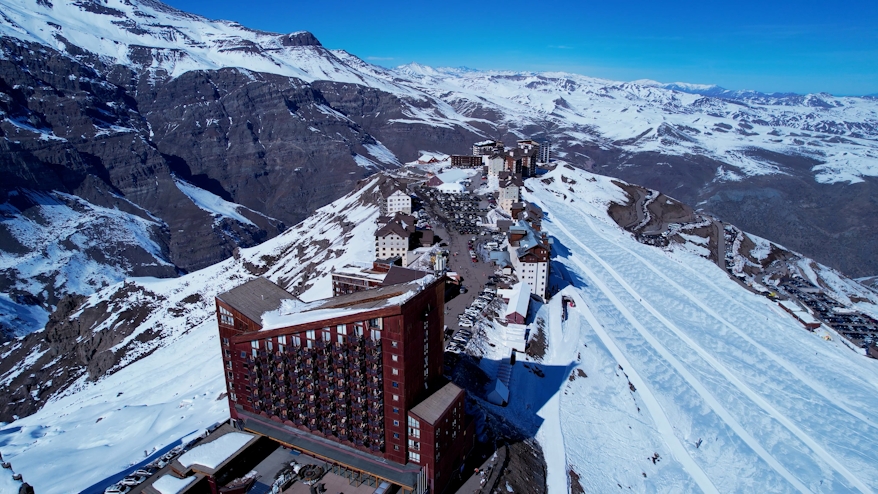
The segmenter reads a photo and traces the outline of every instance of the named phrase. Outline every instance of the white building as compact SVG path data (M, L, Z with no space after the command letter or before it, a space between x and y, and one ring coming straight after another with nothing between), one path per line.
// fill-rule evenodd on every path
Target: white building
M379 227L375 234L375 255L376 259L386 259L392 257L399 256L402 260L402 264L404 267L408 265L410 260L408 255L411 243L411 239L412 235L415 231L415 218L401 213L397 213L384 224L379 223Z
M529 284L533 293L545 299L547 294L550 254L550 244L544 232L535 231L531 225L524 221L519 221L509 229L509 249L510 258L519 281Z
M400 212L408 215L412 213L412 200L410 196L402 191L397 189L385 199L385 214L390 215Z
M516 177L510 177L500 181L497 204L505 213L511 216L512 214L512 205L521 201L520 189L523 184Z
M493 177L497 177L500 173L506 169L506 164L504 155L500 154L493 154L489 156L483 156L483 162L487 167L487 172L489 176Z

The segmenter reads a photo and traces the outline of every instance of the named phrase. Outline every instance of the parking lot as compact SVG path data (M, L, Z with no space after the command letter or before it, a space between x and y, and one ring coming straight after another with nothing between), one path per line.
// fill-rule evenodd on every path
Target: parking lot
M831 327L842 336L861 348L867 349L874 356L878 355L878 322L869 316L850 309L845 308L842 304L827 296L817 287L806 281L799 279L787 279L781 282L780 287L788 294L798 299L812 310L816 316Z

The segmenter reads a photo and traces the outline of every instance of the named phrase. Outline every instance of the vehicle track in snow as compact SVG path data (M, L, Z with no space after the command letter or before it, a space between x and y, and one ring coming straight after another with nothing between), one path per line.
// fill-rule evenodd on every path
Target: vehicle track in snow
M825 464L830 466L852 485L862 492L872 492L870 488L844 466L822 446L760 395L747 386L731 371L649 303L615 271L611 265L583 243L559 221L551 222L571 243L579 246L583 252L593 258L613 279L620 286L654 317L745 396L812 450ZM641 336L659 353L745 443L794 487L802 492L810 492L807 487L762 446L717 399L697 377L678 359L639 321L601 278L580 260L571 255L570 260L577 265Z
M608 242L613 244L641 263L645 267L654 273L695 305L722 325L736 334L813 391L840 409L875 429L874 434L878 436L878 423L861 413L839 402L834 397L830 396L825 387L816 383L787 360L779 356L755 340L695 296L637 253L615 240L608 238L595 227L591 219L586 216L584 219L595 234ZM680 263L690 276L696 277L703 283L709 285L726 301L758 317L758 312L741 302L738 298L731 296L725 291L719 289L710 279L688 265Z
M636 369L597 319L579 294L578 290L570 290L569 295L576 300L576 310L588 323L619 365L624 367L628 379L637 389L658 431L668 448L676 459L701 489L705 493L719 493L707 474L695 461L674 432L674 428L664 410L645 379L641 378Z

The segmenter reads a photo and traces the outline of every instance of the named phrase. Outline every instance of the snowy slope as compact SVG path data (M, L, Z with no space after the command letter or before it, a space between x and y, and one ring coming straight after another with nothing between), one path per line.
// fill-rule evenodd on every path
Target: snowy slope
M639 492L871 492L878 481L878 447L871 439L878 430L878 362L859 356L837 341L828 342L809 332L768 300L743 290L712 262L682 251L671 252L637 243L608 217L605 206L623 193L605 178L560 167L543 180L527 182L534 191L528 198L541 204L549 214L544 226L554 237L558 261L575 282L563 292L577 303L564 322L558 296L538 314L549 322L546 364L569 369L570 377L538 413L545 419L538 435L545 450L562 441L566 462L549 462L549 485L566 486L565 464L578 473L586 492L611 492L621 487ZM516 368L518 386L527 387L531 375ZM525 408L530 397L525 392L524 402L509 406Z
M260 274L281 284L307 301L331 296L331 269L374 257L372 237L378 212L374 189L384 177L378 174L352 193L322 208L304 222L257 247L240 250L240 256L176 279L134 278L95 293L81 310L113 298L118 293L131 293L114 306L114 314L95 330L96 338L118 325L132 306L151 304L150 314L115 348L122 358L108 376L90 383L84 375L66 391L50 398L41 411L0 428L0 453L41 493L63 493L79 491L145 458L144 451L151 453L228 417L227 400L219 395L225 391L213 297ZM33 357L11 371L18 374L47 364L40 360L42 350L36 349ZM6 353L11 345L0 348Z
M116 209L97 206L78 197L60 192L43 192L28 190L10 192L10 202L0 204L3 232L7 235L6 248L0 251L0 272L9 286L3 288L16 299L5 293L0 296L0 323L10 328L17 328L20 336L43 327L49 318L44 306L52 306L64 295L71 293L90 295L99 289L122 280L130 272L144 271L174 275L173 265L167 261L164 249L156 240L164 223L143 213L146 218Z

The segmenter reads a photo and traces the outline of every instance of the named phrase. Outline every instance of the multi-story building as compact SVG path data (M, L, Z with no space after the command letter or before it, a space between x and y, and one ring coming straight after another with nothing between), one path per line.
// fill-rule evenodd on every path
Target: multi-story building
M483 166L482 156L451 155L451 165L455 167L466 168L474 168Z
M505 171L506 167L505 157L503 154L495 152L489 156L485 155L484 160L487 166L487 172L489 176L493 177L497 177L501 172Z
M527 148L515 148L508 151L505 158L506 162L506 169L512 173L518 175L529 177L535 176L536 172L537 147L529 147Z
M550 141L546 140L542 142L541 141L540 145L537 158L539 163L549 163L551 158L551 146Z
M521 201L520 193L520 189L523 185L520 179L515 176L506 176L500 180L497 204L505 213L511 216L512 214L512 205Z
M503 142L492 140L485 140L487 141L478 142L473 144L472 153L475 156L490 155L497 151L502 152L504 148Z
M398 212L408 215L412 214L412 198L402 190L396 189L385 198L385 203L382 209L382 213L386 215L392 215Z
M515 225L509 228L508 239L510 258L519 280L529 284L533 293L545 299L547 293L549 270L549 260L551 249L550 243L545 232L537 230L525 220L519 220Z
M242 429L274 438L287 446L318 457L346 471L363 473L402 487L403 492L441 492L473 445L473 425L463 413L463 392L452 384L445 384L442 375L445 278L429 277L304 304L280 287L261 277L216 297L217 315L231 416Z
M384 259L397 256L401 258L403 267L409 265L409 251L412 246L413 236L416 230L414 217L400 213L395 213L393 217L380 217L378 223L378 228L375 234L375 255L376 259Z

